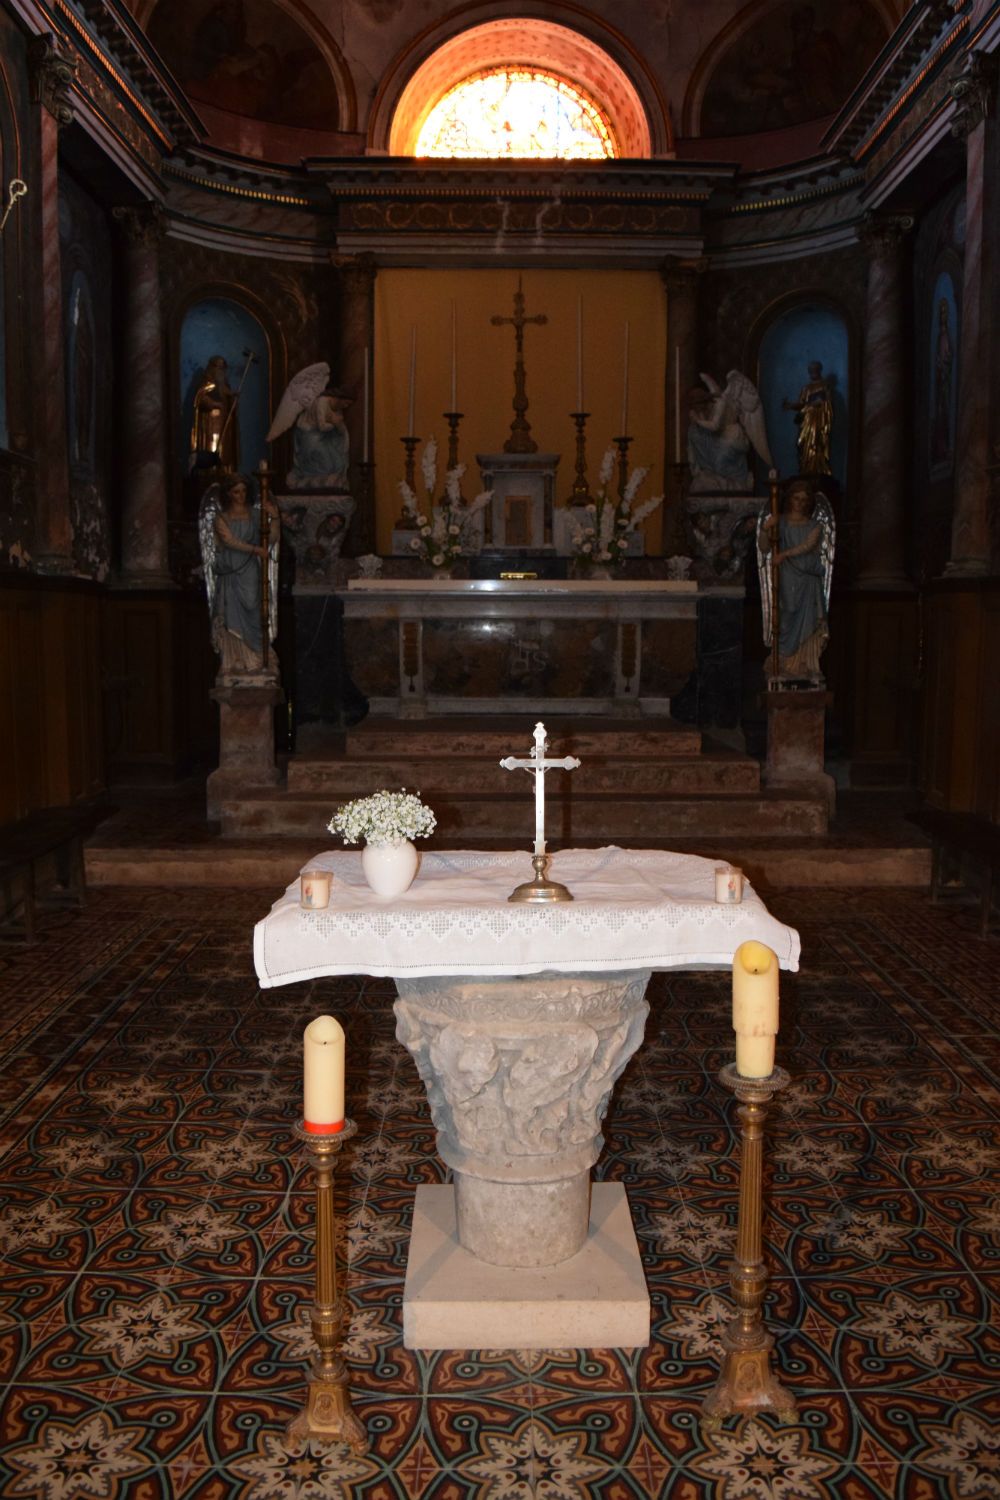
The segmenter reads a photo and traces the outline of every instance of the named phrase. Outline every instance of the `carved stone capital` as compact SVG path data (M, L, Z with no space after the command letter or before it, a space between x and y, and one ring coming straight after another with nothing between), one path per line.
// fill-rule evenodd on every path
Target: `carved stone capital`
M871 259L895 257L904 239L914 225L915 219L909 215L869 213L858 230L859 240Z
M137 205L116 207L112 209L112 217L122 230L129 244L138 248L155 248L160 244L165 234L166 226L166 218L159 205L152 203L145 203Z
M344 282L346 289L353 295L371 295L378 269L374 253L365 251L355 255L346 255L331 253L330 260Z
M997 69L997 58L995 54L971 52L953 76L950 86L950 93L956 105L951 125L952 136L965 141L975 128L992 114L995 100Z
M34 100L44 105L59 126L68 125L73 119L71 92L78 68L78 61L59 46L55 37L52 33L31 37L28 48L28 59Z
M700 279L707 271L710 263L707 257L689 260L670 257L661 264L660 271L661 279L668 294L680 296L692 294L697 292Z

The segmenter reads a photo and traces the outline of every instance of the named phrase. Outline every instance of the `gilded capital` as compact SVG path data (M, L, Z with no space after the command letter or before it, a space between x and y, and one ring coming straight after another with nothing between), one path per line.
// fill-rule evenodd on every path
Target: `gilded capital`
M59 126L71 124L73 118L73 107L71 97L72 86L78 70L78 61L62 50L52 33L36 35L29 42L28 57L34 99L43 105Z
M353 255L343 255L331 252L330 260L333 267L350 286L351 291L357 294L368 292L373 288L378 269L375 256L372 252L366 251Z
M159 205L149 202L137 205L115 207L112 211L112 217L122 230L129 244L141 248L155 248L161 242L165 232L166 224L165 216Z
M683 259L669 256L660 266L660 275L666 291L671 295L683 295L697 292L699 280L709 268L709 261L706 256L695 259Z
M995 97L997 62L995 55L971 51L960 69L953 75L949 92L955 104L950 133L957 138L964 140L992 113Z
M888 258L896 254L905 236L914 226L915 219L910 215L869 213L858 228L858 239L871 259Z

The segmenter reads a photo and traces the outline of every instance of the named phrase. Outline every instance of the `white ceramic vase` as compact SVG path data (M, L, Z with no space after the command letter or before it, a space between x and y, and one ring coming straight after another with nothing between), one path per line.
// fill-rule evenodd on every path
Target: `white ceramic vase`
M362 867L369 885L376 895L383 898L394 898L405 892L412 883L419 865L419 854L411 841L404 840L397 843L375 844L367 843L362 852Z

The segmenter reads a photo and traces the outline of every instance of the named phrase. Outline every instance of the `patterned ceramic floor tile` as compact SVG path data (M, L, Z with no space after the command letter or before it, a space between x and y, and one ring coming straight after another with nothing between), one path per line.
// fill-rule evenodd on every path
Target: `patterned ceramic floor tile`
M773 903L803 934L804 971L784 984L780 1057L793 1079L769 1115L766 1161L767 1320L776 1337L775 1366L799 1400L798 1420L787 1429L768 1415L704 1429L698 1409L719 1373L740 1160L734 1101L715 1076L732 1048L726 975L654 975L647 1038L616 1090L595 1175L626 1184L652 1299L652 1341L646 1350L473 1350L427 1353L402 1349L402 1291L415 1186L446 1181L417 1072L395 1039L391 982L346 978L259 992L249 963L248 932L274 894L97 890L86 909L47 924L40 954L0 954L0 1052L7 1112L0 1135L0 1494L99 1493L107 1500L282 1500L298 1491L359 1500L749 1500L997 1500L1000 1495L1000 1161L1000 1008L995 993L995 945L978 942L970 915L901 892L797 892ZM360 1129L337 1168L336 1196L353 1398L371 1443L362 1458L285 1443L283 1426L302 1404L309 1355L315 1207L310 1173L298 1140L301 1027L324 1009L343 1018L352 1054L347 1101Z

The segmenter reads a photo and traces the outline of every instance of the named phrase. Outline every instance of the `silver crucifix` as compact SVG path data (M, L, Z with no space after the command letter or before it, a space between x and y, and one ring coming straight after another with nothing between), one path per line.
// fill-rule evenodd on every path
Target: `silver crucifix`
M535 792L535 834L533 864L535 872L533 880L517 887L508 900L519 902L544 902L573 900L572 896L566 887L544 878L547 861L545 834L545 773L554 769L571 770L580 767L580 760L575 757L550 758L546 756L546 731L543 723L538 722L534 731L534 748L530 756L523 758L508 756L499 762L504 770L524 769L534 774Z

